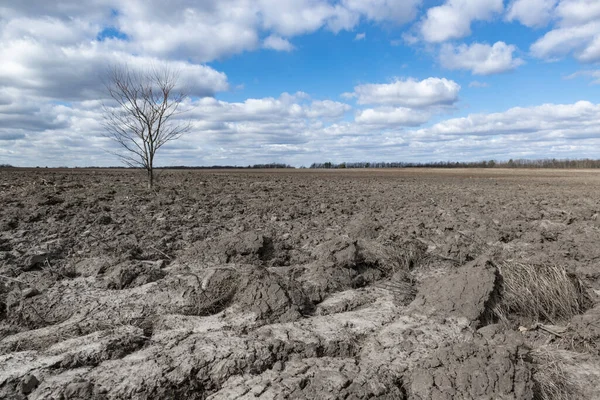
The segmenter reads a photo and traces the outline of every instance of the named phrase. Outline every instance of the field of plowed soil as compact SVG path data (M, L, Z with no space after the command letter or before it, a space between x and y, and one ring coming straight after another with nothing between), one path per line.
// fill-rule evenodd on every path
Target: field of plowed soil
M600 172L543 170L297 170L161 171L155 191L147 191L142 172L127 170L0 169L0 398L5 399L420 399L600 399Z

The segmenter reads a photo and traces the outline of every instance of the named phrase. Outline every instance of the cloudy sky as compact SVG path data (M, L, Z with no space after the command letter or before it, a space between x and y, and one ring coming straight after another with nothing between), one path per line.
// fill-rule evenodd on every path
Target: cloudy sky
M169 0L5 0L0 3L0 162L20 166L62 166L119 165L119 160L108 152L115 146L103 136L100 107L106 95L101 81L109 65L124 64L135 70L158 64L175 66L192 96L186 104L194 127L187 136L162 148L156 159L160 165L243 165L281 161L297 166L326 161L430 161L526 158L600 158L600 0Z

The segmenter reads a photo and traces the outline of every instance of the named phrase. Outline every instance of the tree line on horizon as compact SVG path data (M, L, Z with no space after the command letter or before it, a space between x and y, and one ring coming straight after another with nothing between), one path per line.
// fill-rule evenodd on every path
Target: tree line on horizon
M507 161L488 160L467 162L439 161L435 162L347 162L337 163L328 162L311 164L309 168L314 169L344 169L348 168L355 169L408 168L527 168L572 169L591 169L600 168L600 160L595 159L511 159Z
M338 163L328 162L311 164L309 169L367 169L398 168L537 168L560 169L596 169L600 168L600 159L511 159L507 161L483 160L485 161L461 162L444 161L434 162L346 162ZM167 166L155 167L155 169L297 169L294 166L283 163L266 163L264 164L256 164L245 166L224 165L202 166ZM73 167L77 169L129 169L136 167L120 166L101 167L95 166L90 166L86 167ZM0 168L16 168L9 164L0 164ZM57 167L60 168L68 169L71 167ZM298 169L307 169L303 166Z

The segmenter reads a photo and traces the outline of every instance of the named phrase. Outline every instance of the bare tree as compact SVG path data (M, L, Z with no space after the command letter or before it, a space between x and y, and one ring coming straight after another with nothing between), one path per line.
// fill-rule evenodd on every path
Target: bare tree
M138 167L147 170L148 187L152 189L154 182L154 162L156 152L165 144L180 137L191 129L191 122L176 118L183 112L181 108L182 103L188 96L186 92L177 88L179 73L167 67L153 67L141 72L135 71L126 66L123 67L112 67L109 71L105 86L109 94L117 104L112 106L104 104L103 108L105 135L119 144L123 151L114 153L126 164L131 167Z

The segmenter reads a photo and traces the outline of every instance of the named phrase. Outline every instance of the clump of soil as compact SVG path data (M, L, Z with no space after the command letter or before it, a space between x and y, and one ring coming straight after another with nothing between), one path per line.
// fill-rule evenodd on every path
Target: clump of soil
M439 399L494 399L498 398L507 399L534 399L534 386L532 378L532 366L527 360L528 349L509 340L507 344L498 344L480 339L469 343L459 343L443 344L432 356L421 362L410 372L410 392L414 400Z
M165 277L167 273L160 269L161 263L124 262L109 268L101 270L101 286L110 289L118 290L140 286L157 281Z
M260 320L288 322L296 320L308 314L312 311L312 304L302 290L301 286L289 279L285 279L262 268L253 268L243 274L239 281L234 300L237 305L247 312L253 312Z
M329 294L350 289L356 289L364 287L394 276L391 280L397 284L396 292L405 292L398 295L405 301L404 295L411 299L412 290L410 283L404 290L400 289L400 284L411 282L403 275L420 262L425 251L422 247L409 242L399 243L389 242L381 243L371 240L353 240L348 237L341 237L324 242L315 249L314 254L317 260L314 262L304 266L302 275L300 279L310 299L315 303L322 302ZM389 283L390 288L395 285Z
M425 312L434 313L441 315L452 315L465 317L477 327L484 325L492 321L494 308L500 300L501 292L501 277L495 265L485 257L480 258L452 271L447 274L432 277L421 282L417 295L413 305L420 308Z

